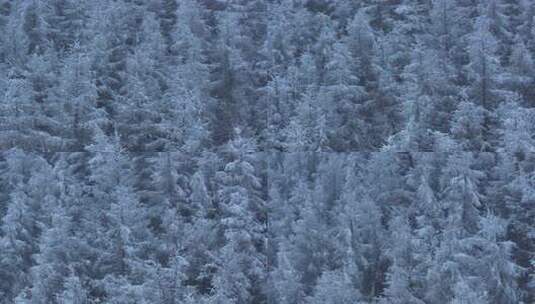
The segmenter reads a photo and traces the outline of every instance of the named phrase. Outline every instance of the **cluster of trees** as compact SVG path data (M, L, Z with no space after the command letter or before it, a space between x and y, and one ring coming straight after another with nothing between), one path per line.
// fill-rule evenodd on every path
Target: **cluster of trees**
M440 303L448 304L467 303L530 303L534 302L535 201L533 197L535 154L499 154L487 152L443 153L409 152L402 153L389 151L380 153L330 153L304 152L273 155L268 163L269 200L268 209L269 219L268 242L269 269L268 290L270 303L296 304L381 303L409 304Z
M535 2L526 0L31 0L0 2L0 303L166 303L254 304L445 303L532 303L535 292L535 137Z
M187 151L191 153L198 148L212 148L224 145L236 137L238 132L249 138L259 137L266 123L266 119L260 91L264 81L256 56L265 36L265 24L258 24L256 17L266 4L262 1L223 4L212 1L184 0L120 1L104 0L94 1L60 0L2 2L0 29L2 39L0 50L0 88L3 92L0 131L0 147L4 149L16 147L29 151L48 152L86 151L95 141L95 136L102 132L109 137L117 136L120 146L127 151L144 152Z
M318 0L314 1L286 1L274 7L273 22L268 23L267 52L271 76L267 84L269 147L285 151L343 152L378 151L394 139L398 151L448 151L453 150L494 152L499 150L497 143L504 136L509 145L506 150L533 151L533 139L535 87L534 69L535 7L532 1L510 0L473 1L453 0L335 1Z
M223 154L207 153L194 159L178 152L144 153L129 154L121 151L118 139L111 141L102 134L89 149L99 152L52 153L45 156L16 149L1 154L2 216L0 238L0 303L34 304L145 303L237 303L266 303L266 294L262 292L266 278L267 181L265 160L253 153L254 143L240 138L230 141Z
M113 141L102 134L87 152L51 153L45 155L14 149L1 153L0 297L3 303L159 303L254 304L451 303L503 304L532 303L535 299L535 194L535 154L528 153L457 152L453 153L399 152L394 151L343 153L298 152L292 153L258 153L254 143L242 137L230 141L221 153L205 152L195 158L179 152L133 153L122 151L117 138Z
M399 0L388 1L304 0L227 0L110 0L88 1L61 0L0 2L0 88L3 93L0 130L0 147L45 152L82 151L94 142L94 135L102 130L108 137L118 133L121 146L128 151L166 151L197 148L216 149L239 135L257 140L260 150L334 152L378 151L395 139L399 151L466 151L533 150L535 83L535 3L524 0ZM497 143L505 139L509 146L500 148Z

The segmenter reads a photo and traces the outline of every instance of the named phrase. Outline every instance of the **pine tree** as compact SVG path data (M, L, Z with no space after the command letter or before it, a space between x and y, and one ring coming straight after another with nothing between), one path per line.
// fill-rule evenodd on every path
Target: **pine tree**
M427 286L426 272L432 265L436 249L440 244L440 236L444 226L444 220L442 207L439 194L435 190L438 184L437 177L439 168L437 168L443 160L444 156L437 156L433 154L424 153L415 157L417 164L414 170L411 174L412 184L416 189L413 203L409 208L409 218L414 221L411 226L415 226L414 233L412 240L414 244L413 265L414 269L413 276L413 284L416 294L420 299L425 294Z
M383 299L388 303L396 303L400 304L407 303L424 303L422 300L416 297L412 287L416 284L413 280L415 262L414 259L414 249L413 238L406 214L403 214L404 211L400 211L400 214L395 217L390 225L392 238L389 255L392 261L387 274L387 282L388 286L383 293L387 296Z
M108 123L105 119L105 114L97 110L94 102L97 93L93 81L93 76L91 72L89 59L80 45L75 43L72 47L68 57L66 57L63 63L63 67L60 73L58 86L53 88L50 99L59 104L57 107L66 113L60 119L69 125L63 127L62 136L66 142L64 149L70 151L81 151L91 142L92 132L95 125L104 125Z
M64 284L65 288L63 292L58 297L58 304L84 304L88 303L88 299L87 292L81 283L79 277L72 273L72 268L71 273L66 279Z
M177 26L177 22L181 19L177 15L177 9L187 5L188 1L183 2L179 2L175 0L158 0L153 2L155 2L153 10L155 10L157 15L159 19L160 27L162 35L165 38L169 51L170 47L174 42L172 35L173 32Z
M72 235L72 221L65 211L64 207L55 202L50 208L54 210L47 226L42 233L39 244L39 252L35 257L37 265L31 268L32 282L30 291L32 295L32 303L57 303L57 298L62 291L64 282L69 273L69 267L75 266L77 252L69 249L78 245L75 236Z
M264 303L266 299L262 289L265 281L265 270L266 265L265 248L265 239L266 219L263 190L262 171L258 171L262 165L262 159L255 159L252 153L255 149L254 143L239 136L228 144L228 150L230 160L224 166L223 171L219 172L217 178L221 184L218 194L220 212L220 228L223 235L224 241L217 257L216 262L219 268L213 279L215 291L212 300L216 303L223 301L229 301L239 304L253 302Z
M512 241L516 244L512 249L512 255L514 263L525 270L519 273L517 282L522 292L522 298L528 302L533 298L530 291L534 288L528 284L533 273L530 262L531 256L533 249L532 243L533 235L530 223L532 215L533 193L530 189L533 182L533 159L530 153L524 155L520 153L515 155L517 157L506 159L509 162L503 166L507 168L511 175L504 188L506 195L505 199L506 203L505 209L510 211L506 212L510 215L510 222L507 228L507 239Z
M382 146L388 137L398 130L398 126L400 122L400 117L398 113L397 102L391 90L393 81L390 77L387 70L387 65L381 52L382 45L377 43L377 39L372 29L371 21L364 11L359 11L348 26L348 40L347 44L356 64L352 68L359 80L358 85L364 88L365 93L358 102L359 105L357 111L362 121L358 129L363 129L359 146L365 149L376 149Z
M48 43L46 39L45 25L40 15L42 13L44 5L39 1L31 1L24 9L23 17L24 19L23 26L23 30L26 35L28 39L28 48L26 52L29 54L36 54L40 55L44 53L49 47Z
M222 14L219 19L219 31L215 41L214 50L218 50L207 59L212 62L213 69L211 72L211 96L215 99L213 107L210 109L211 115L210 133L214 144L218 146L225 144L234 138L234 129L240 126L242 117L241 113L240 102L239 88L241 79L238 76L239 72L243 67L243 61L237 49L237 45L241 36L237 31L239 27L237 25L238 20L234 14Z
M88 10L88 1L77 2L69 0L49 0L44 3L43 14L43 19L46 24L46 37L53 45L56 51L60 53L68 51L77 43L85 43L87 39L86 26L86 13Z
M27 148L31 149L32 147L29 142L34 139L24 132L23 125L28 122L28 117L27 113L32 109L30 90L30 84L24 79L16 78L14 75L4 80L4 94L3 104L5 119L1 122L4 132L1 133L2 147L6 149L13 147Z
M501 134L500 147L501 145L500 151L514 153L528 153L535 150L535 144L531 135L532 122L535 114L529 109L525 108L514 102L506 102L498 109L499 117L501 118L500 127Z
M492 134L495 129L495 120L491 115L492 111L497 107L503 93L498 90L497 83L497 78L501 72L497 55L497 48L498 44L494 36L491 31L491 22L487 16L480 16L475 23L475 30L470 36L469 54L470 54L469 74L473 84L468 91L468 96L473 103L484 110L481 125L481 145L475 149L490 150L495 143L495 134Z
M354 301L359 298L359 294L353 287L350 278L340 270L328 271L322 273L315 288L313 296L309 297L307 303L314 304L324 303L328 304L341 303L359 303Z
M30 287L30 270L37 262L34 255L39 252L39 238L42 233L47 214L42 212L52 205L53 195L52 185L47 181L53 181L52 170L47 162L43 158L17 150L11 150L4 153L8 167L9 182L11 186L10 200L6 214L2 221L2 232L1 247L3 253L0 258L2 282L2 292L4 297L10 301L26 288Z
M131 26L136 24L135 4L131 2L126 2L122 5L119 1L108 5L101 3L107 10L98 11L98 17L92 25L92 29L103 34L99 36L95 37L94 46L91 56L93 60L94 68L96 74L97 98L97 108L101 108L106 111L108 118L113 121L117 115L121 104L128 92L126 84L127 65L126 61L129 48L138 41L134 41L135 33L139 28ZM106 129L112 129L114 126L106 126Z
M486 149L486 136L489 130L489 126L485 122L489 120L490 112L479 105L466 101L462 101L453 114L452 120L451 131L452 136L459 144L460 148L464 151L478 151Z
M4 35L8 33L6 32L8 24L10 20L10 15L14 13L14 9L17 7L11 3L9 2L11 1L1 1L0 4L0 30ZM0 48L2 51L0 57L1 58L0 62L5 62L5 57L4 48Z
M31 44L31 37L25 33L25 19L22 10L22 5L18 3L14 3L11 9L10 18L7 19L4 28L5 33L2 37L3 46L1 47L2 53L2 61L9 69L7 70L14 70L20 72L26 61L27 60L28 50Z
M301 279L299 275L290 262L286 248L281 248L278 254L277 263L277 268L269 274L269 284L274 286L269 286L270 297L268 299L268 303L295 304L302 303L303 299L305 298L302 284L300 283Z
M526 46L518 36L510 58L510 65L511 71L505 75L505 83L508 89L519 94L522 98L522 106L531 107L532 105L531 101L535 93L532 88L532 85L535 80L532 75L535 68L535 64L532 56Z
M479 291L475 290L466 283L466 281L459 281L455 286L455 295L452 303L458 304L471 303L489 303L484 293Z
M348 221L350 248L350 257L355 266L356 270L355 276L358 288L364 300L369 301L382 293L384 270L384 256L382 243L385 232L381 222L381 213L379 208L369 195L358 186L359 177L349 175L346 179L345 193L346 193L347 208L346 212L349 216Z

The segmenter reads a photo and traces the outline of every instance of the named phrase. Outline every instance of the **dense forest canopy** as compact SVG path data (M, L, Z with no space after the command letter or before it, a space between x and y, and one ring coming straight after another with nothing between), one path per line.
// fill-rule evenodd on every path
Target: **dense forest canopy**
M511 304L535 302L535 1L529 0L0 0L0 304L146 304Z

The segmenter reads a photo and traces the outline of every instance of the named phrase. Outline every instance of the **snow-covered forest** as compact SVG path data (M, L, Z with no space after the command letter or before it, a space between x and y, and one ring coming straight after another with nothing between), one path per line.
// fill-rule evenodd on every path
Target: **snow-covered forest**
M535 304L535 0L0 0L0 304L506 304Z

